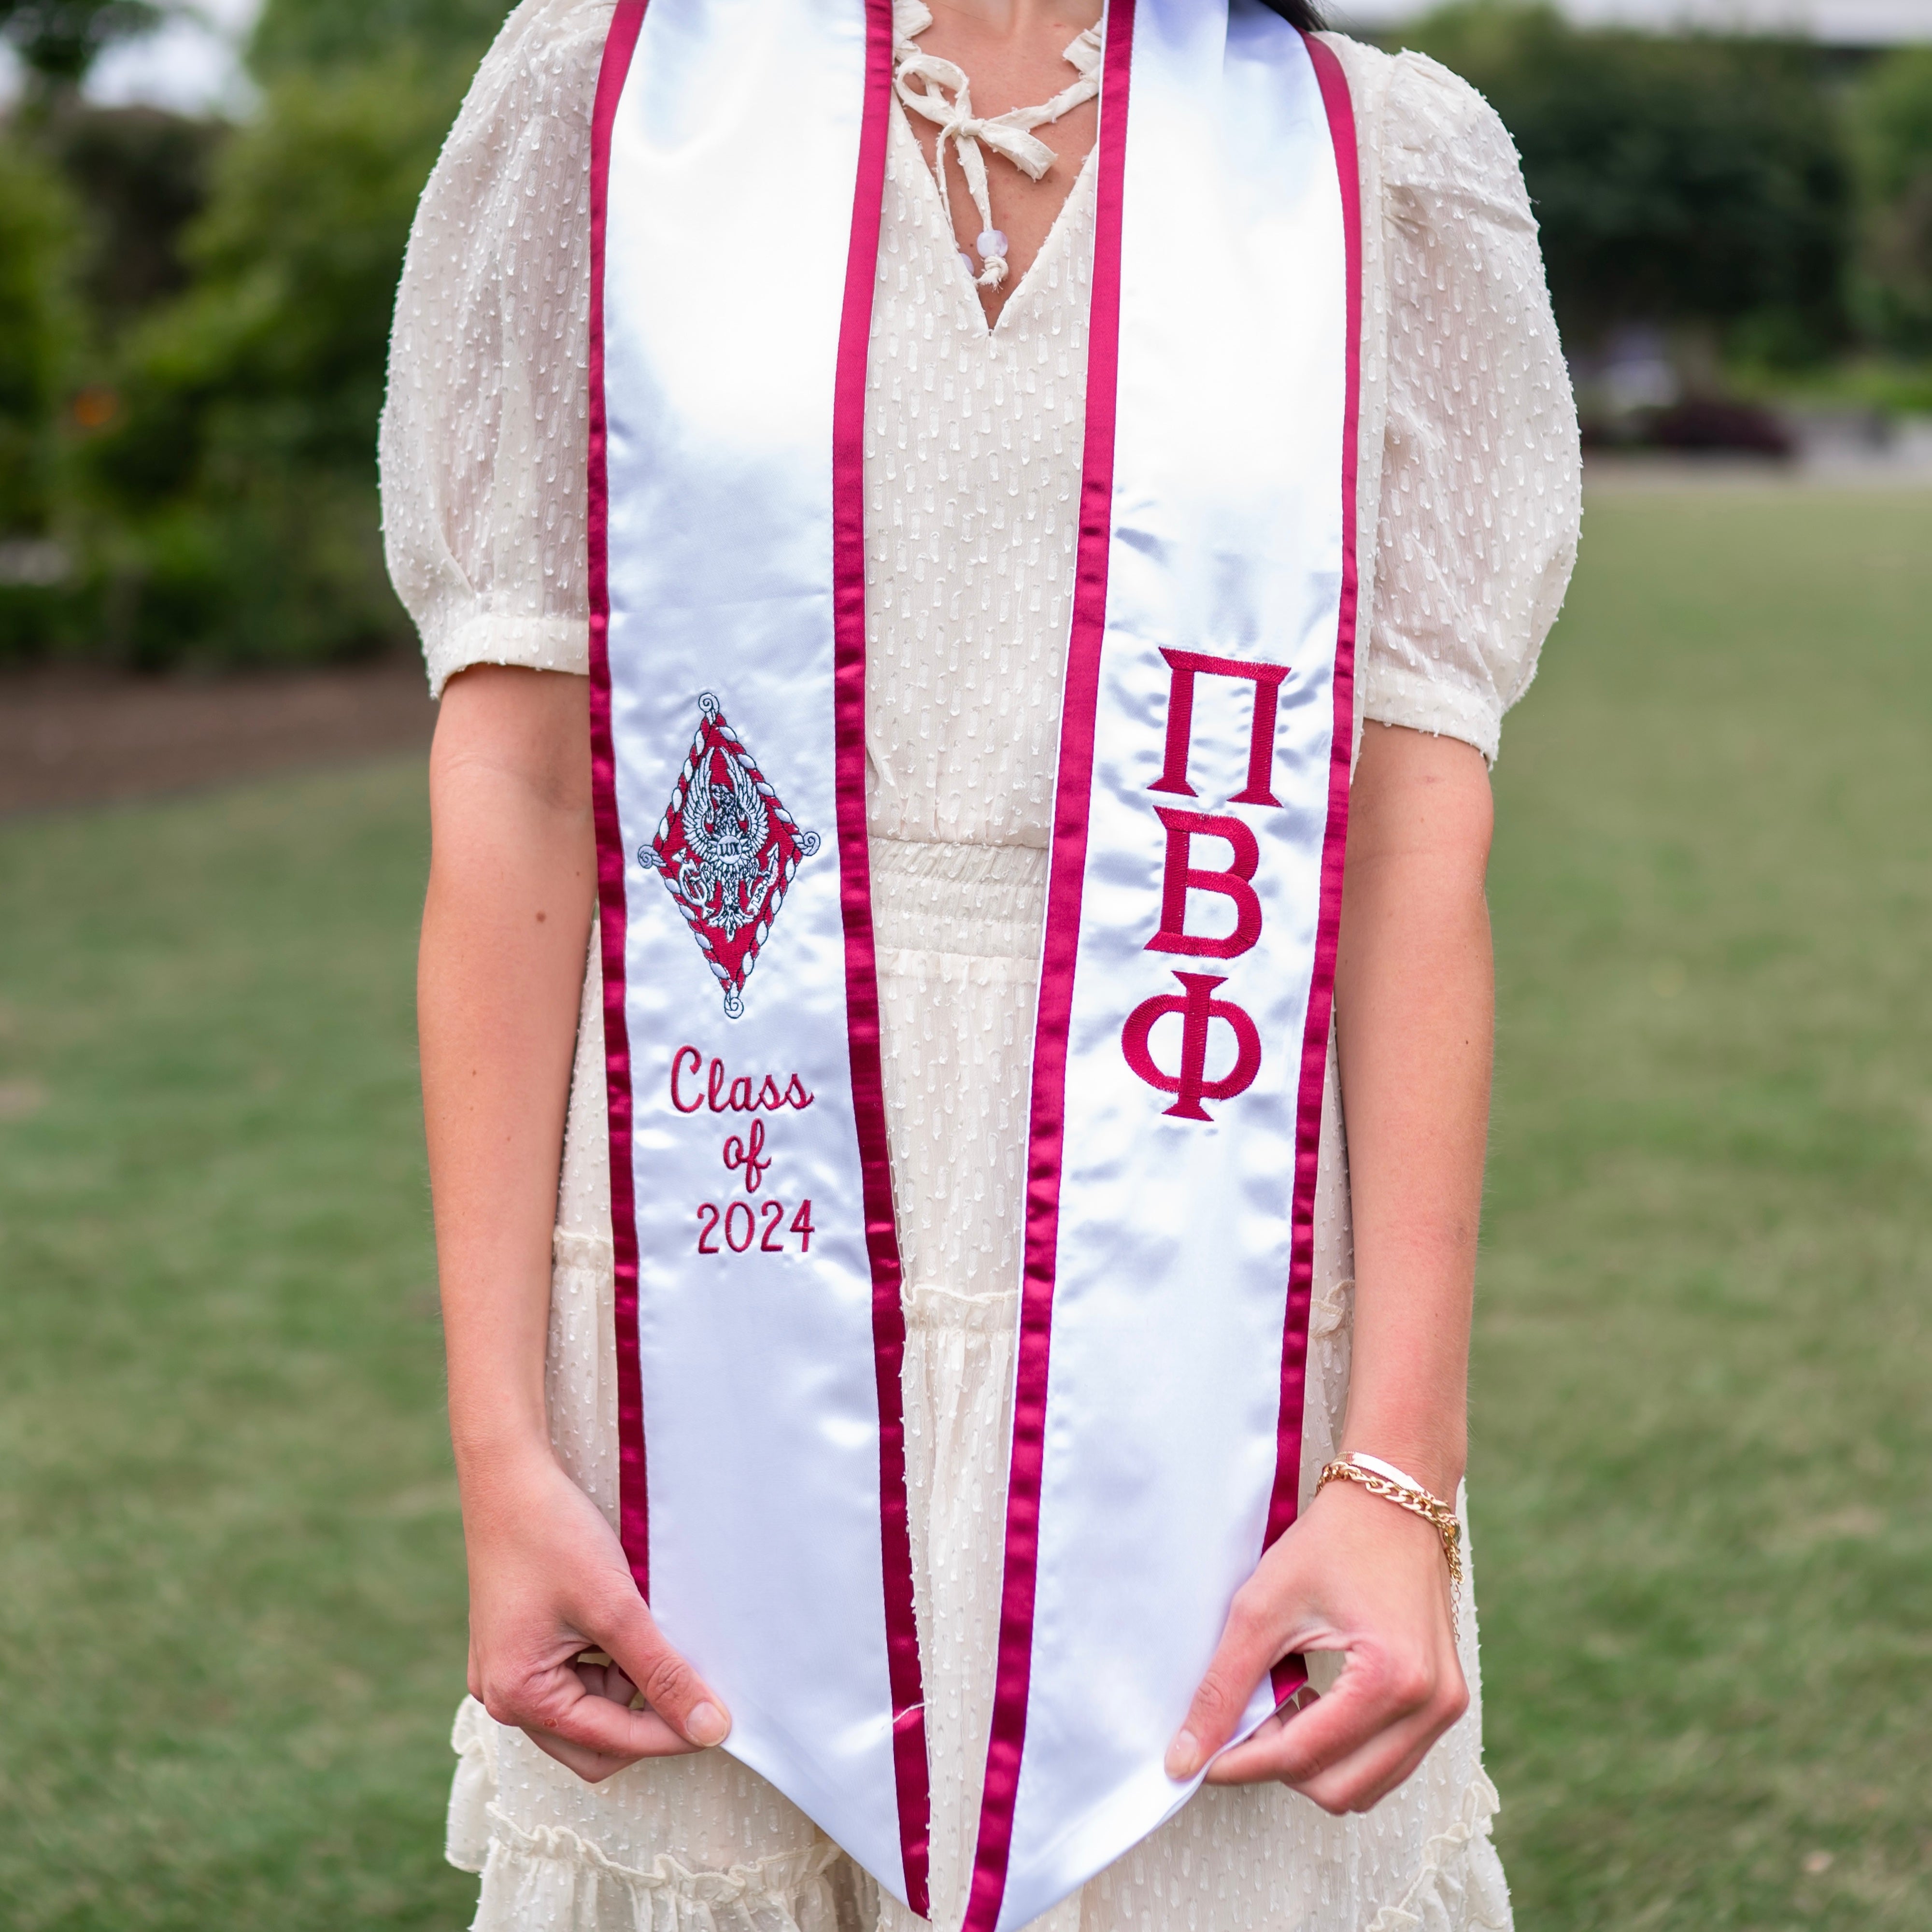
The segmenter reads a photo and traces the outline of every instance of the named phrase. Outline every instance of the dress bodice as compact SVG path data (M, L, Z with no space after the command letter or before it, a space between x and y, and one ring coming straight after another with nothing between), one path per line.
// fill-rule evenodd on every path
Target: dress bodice
M1084 413L1088 297L1093 246L1095 170L1083 166L1042 252L990 328L929 171L902 112L894 111L889 145L866 421L868 818L875 838L1046 848L1073 579Z

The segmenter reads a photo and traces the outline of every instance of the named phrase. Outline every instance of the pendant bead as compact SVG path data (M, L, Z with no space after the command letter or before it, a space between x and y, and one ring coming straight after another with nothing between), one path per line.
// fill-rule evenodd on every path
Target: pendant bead
M977 236L976 246L982 257L987 259L1004 259L1007 254L1009 245L1008 237L998 229L988 228Z

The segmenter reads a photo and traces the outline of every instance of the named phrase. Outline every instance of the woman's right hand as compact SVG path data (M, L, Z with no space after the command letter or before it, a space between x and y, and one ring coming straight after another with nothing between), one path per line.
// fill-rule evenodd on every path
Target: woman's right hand
M522 1728L542 1749L592 1782L638 1760L716 1745L731 1727L723 1703L661 1635L634 1586L617 1536L551 1454L546 1420L545 1362L560 1165L596 886L586 679L562 674L480 664L453 679L445 694L430 761L432 856L419 966L419 1024L426 1127L448 1361L450 1421L462 1492L470 1580L470 1689L496 1720ZM586 1650L603 1651L614 1664L577 1666ZM634 1685L650 1708L632 1711Z
M722 1743L731 1725L722 1700L662 1636L634 1583L619 1540L603 1516L542 1444L493 1456L464 1470L464 1506L470 1583L470 1690L497 1722L519 1726L540 1748L592 1784L641 1759L684 1754ZM613 1660L609 1667L574 1663L586 1649L602 1650ZM634 1690L641 1690L648 1708L631 1709Z

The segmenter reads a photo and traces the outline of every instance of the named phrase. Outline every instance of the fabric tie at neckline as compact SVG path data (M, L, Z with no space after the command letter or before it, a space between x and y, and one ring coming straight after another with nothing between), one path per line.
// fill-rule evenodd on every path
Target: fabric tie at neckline
M934 124L938 130L933 168L943 208L950 207L946 172L946 143L953 142L971 200L982 224L976 244L984 265L974 278L980 287L998 287L1007 276L1006 237L994 226L982 145L1006 158L1034 181L1042 178L1054 163L1055 152L1031 132L1098 96L1102 42L1100 27L1085 29L1064 51L1063 57L1076 70L1078 78L1046 104L982 118L973 112L968 76L956 64L921 51L915 38L932 24L933 15L924 0L895 0L895 91L906 107ZM915 81L924 82L924 92L915 91ZM972 273L970 257L961 253Z

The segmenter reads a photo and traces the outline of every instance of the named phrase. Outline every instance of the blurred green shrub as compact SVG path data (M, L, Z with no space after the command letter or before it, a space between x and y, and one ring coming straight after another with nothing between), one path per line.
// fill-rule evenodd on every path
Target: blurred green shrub
M509 0L267 0L250 46L250 65L265 80L278 75L367 65L376 50L388 56L406 50L431 63L472 68L510 11Z
M340 657L377 650L407 631L383 574L376 506L374 449L394 291L415 202L460 95L460 77L404 58L326 74L292 74L272 83L258 117L229 141L215 161L210 201L184 242L194 285L139 325L125 346L118 420L88 446L88 498L100 514L94 569L104 642L116 655L143 666L190 658L232 662Z
M0 32L30 63L35 88L0 151L0 580L10 544L35 544L42 575L55 538L77 562L65 584L0 582L0 655L72 648L144 665L341 658L404 643L409 628L382 570L374 452L393 297L414 203L476 61L508 10L508 0L267 0L249 50L261 105L239 129L144 111L87 109L74 91L88 63L112 38L146 30L181 0L0 0ZM1856 332L1869 344L1932 355L1932 50L1886 56L1850 79L1808 46L1574 29L1546 4L1462 0L1400 36L1468 76L1498 107L1522 151L1566 339L1583 350L1625 322L1672 324L1760 370L1819 362Z
M66 382L72 309L68 283L75 212L63 184L52 168L33 154L11 142L0 144L0 533L44 534L52 512L58 416Z
M28 653L56 626L64 601L58 578L61 464L60 416L69 382L74 313L70 281L76 213L70 198L52 166L16 142L0 140L0 662Z
M1892 348L1910 353L1932 354L1932 46L1896 50L1872 65L1853 95L1852 147L1863 189L1865 212L1857 297L1869 332Z
M137 666L326 660L376 652L409 634L382 568L374 453L394 292L415 204L476 59L508 10L508 0L268 0L249 56L264 92L259 112L238 130L147 111L87 109L73 88L106 40L147 26L161 9L97 0L0 0L0 26L40 76L16 142L0 190L0 477L28 479L0 499L0 545L60 523L77 566L66 583L0 589L0 655L72 646ZM63 204L51 160L79 194Z
M409 635L382 568L374 452L394 294L414 206L476 61L509 9L509 0L268 0L249 50L261 106L240 129L143 110L104 110L86 106L77 90L91 62L112 40L152 29L178 0L0 0L0 32L28 66L30 90L0 150L0 659L70 650L140 666L325 660L376 652Z
M104 108L69 99L49 112L38 132L38 146L58 166L77 202L86 232L76 265L79 290L96 334L110 343L147 309L187 287L190 272L180 248L183 232L206 205L213 158L228 131L224 124L143 106Z
M1853 224L1842 131L1815 48L1762 39L1576 29L1549 5L1472 0L1431 14L1398 37L1468 79L1495 106L1516 140L1540 224L1555 305L1568 342L1583 347L1624 322L1707 323L1732 346L1760 359L1799 362L1826 352L1845 337L1844 273Z

